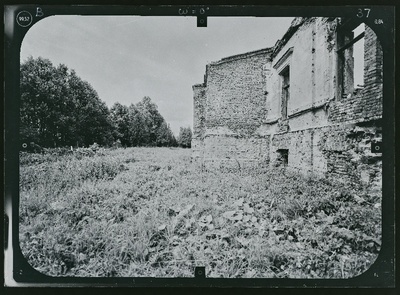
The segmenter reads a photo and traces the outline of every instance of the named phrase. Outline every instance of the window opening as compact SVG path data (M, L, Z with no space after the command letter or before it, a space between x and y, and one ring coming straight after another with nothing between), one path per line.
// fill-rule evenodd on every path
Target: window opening
M289 66L287 66L280 74L282 78L282 96L281 101L282 99L281 110L281 114L283 119L286 119L288 116L287 108L288 106L288 102L290 95L290 75Z
M365 25L361 24L353 30L346 30L338 33L338 48L337 52L338 56L338 85L339 97L345 98L356 89L363 88L364 80L364 45Z
M365 27L364 22L357 27L357 28L353 30L354 35L357 36L362 36L353 46L354 69L354 88L362 88L364 85L364 44L365 42L364 37L365 31Z
M288 166L288 149L280 149L278 150L277 151L278 155L277 160L277 166Z

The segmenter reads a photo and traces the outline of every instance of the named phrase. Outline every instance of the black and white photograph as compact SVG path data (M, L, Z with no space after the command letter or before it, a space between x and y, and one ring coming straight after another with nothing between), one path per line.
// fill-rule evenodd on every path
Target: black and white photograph
M179 8L177 15L52 15L35 22L24 35L20 48L18 120L18 225L18 244L23 257L33 270L50 277L97 278L194 278L196 268L207 278L236 279L350 279L362 275L374 265L382 248L383 150L384 48L370 23L365 20L371 11L360 8L355 16L236 16L190 17L198 8L206 15L211 6L190 9ZM384 18L375 18L374 23L385 22ZM36 17L46 10L37 8Z

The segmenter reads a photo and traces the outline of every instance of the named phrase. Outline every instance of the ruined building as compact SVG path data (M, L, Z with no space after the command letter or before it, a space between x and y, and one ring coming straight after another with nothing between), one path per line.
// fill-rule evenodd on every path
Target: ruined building
M192 161L203 169L256 170L284 165L288 168L306 174L328 177L381 187L381 153L371 152L371 144L381 140L383 58L382 49L374 32L366 25L338 18L295 18L285 35L272 47L224 58L207 65L204 82L193 86L194 96L194 129L192 143ZM353 54L358 46L360 54Z

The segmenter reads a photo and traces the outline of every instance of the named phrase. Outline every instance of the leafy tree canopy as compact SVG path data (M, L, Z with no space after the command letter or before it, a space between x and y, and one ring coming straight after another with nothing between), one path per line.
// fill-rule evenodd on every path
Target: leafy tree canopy
M56 67L49 60L40 57L36 59L29 57L20 67L20 93L21 97L20 112L20 139L25 142L34 142L43 146L88 145L94 142L104 145L112 144L113 138L113 127L108 108L105 103L100 100L97 93L89 83L83 80L72 70L70 71L63 63Z
M126 106L117 102L109 110L104 102L100 100L98 94L90 84L79 77L74 70L69 70L67 66L62 64L56 67L49 60L40 57L36 59L30 57L20 65L20 139L24 142L33 142L44 147L67 146L87 146L96 142L101 145L110 146L115 142L119 142L122 146L175 146L190 147L191 135L190 128L181 128L181 133L177 141L169 125L159 112L156 104L147 96L137 103Z

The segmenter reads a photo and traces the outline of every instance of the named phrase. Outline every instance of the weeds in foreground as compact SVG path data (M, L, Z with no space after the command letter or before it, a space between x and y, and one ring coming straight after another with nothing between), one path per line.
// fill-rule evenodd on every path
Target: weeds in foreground
M276 170L257 175L242 175L218 172L196 172L190 164L190 150L162 148L131 148L105 151L87 156L62 155L47 160L47 155L21 154L20 181L20 245L23 253L33 267L44 274L55 276L193 277L194 266L206 266L207 277L320 278L348 278L362 273L374 262L380 249L381 229L380 198L371 196L366 192L340 186L326 181L306 180L297 174Z

